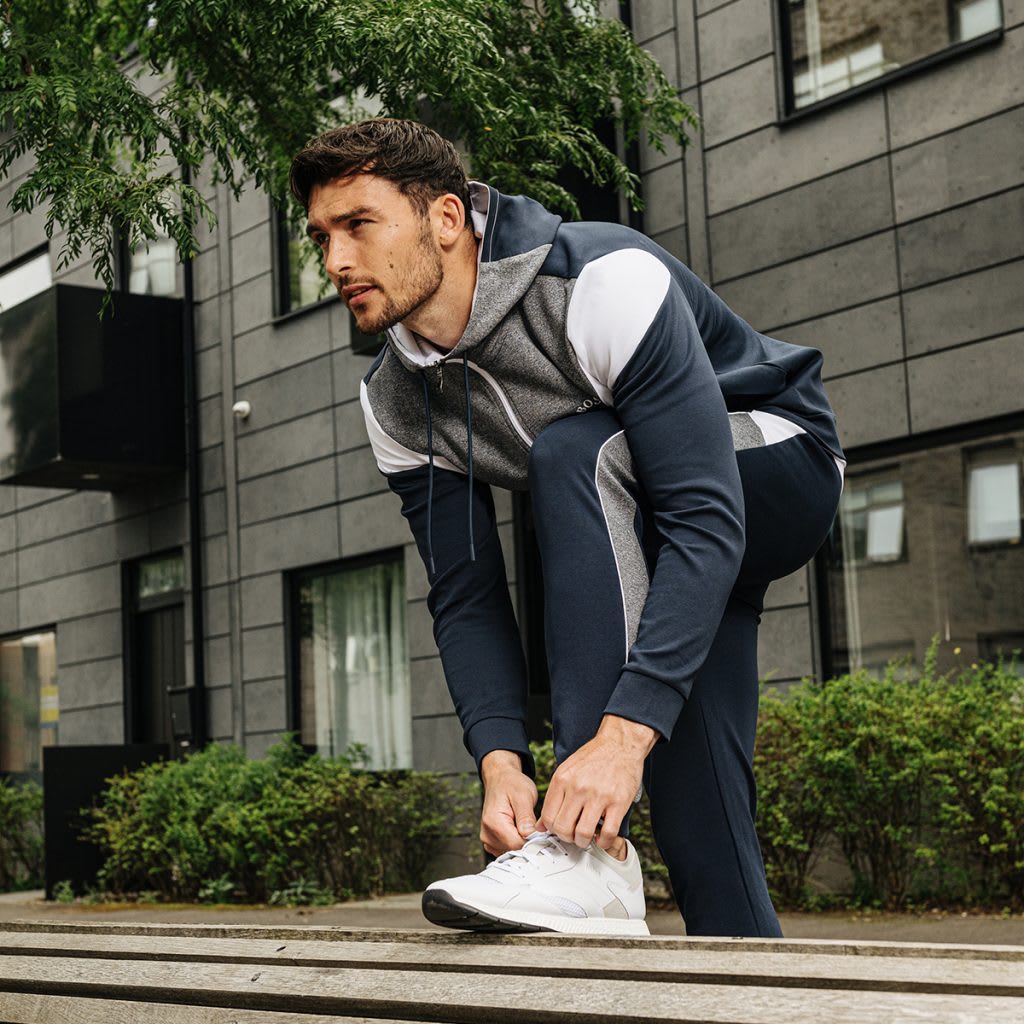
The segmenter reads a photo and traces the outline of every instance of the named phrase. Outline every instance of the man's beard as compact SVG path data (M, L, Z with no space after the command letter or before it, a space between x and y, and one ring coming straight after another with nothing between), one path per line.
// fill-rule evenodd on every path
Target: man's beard
M443 268L440 250L434 241L429 221L424 218L414 257L407 276L395 286L404 296L398 300L378 287L385 300L383 309L371 320L361 320L354 314L357 327L361 333L372 336L390 328L410 315L435 294L443 280Z

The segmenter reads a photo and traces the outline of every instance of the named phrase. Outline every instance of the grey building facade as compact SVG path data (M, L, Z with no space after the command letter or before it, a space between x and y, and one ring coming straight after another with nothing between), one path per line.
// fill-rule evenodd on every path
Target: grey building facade
M688 150L639 148L645 232L689 265L760 332L825 351L825 379L849 458L844 506L832 541L812 565L771 586L761 628L760 673L781 684L923 653L937 634L941 666L999 655L1024 644L1024 567L1021 542L1021 468L1024 450L1024 3L1018 0L906 5L875 0L637 0L628 12L634 34L704 119L703 133ZM345 307L318 291L265 195L251 189L236 203L224 188L205 189L220 219L194 263L200 559L194 557L185 469L112 491L0 484L0 772L36 772L43 746L173 740L167 692L194 688L199 669L205 738L237 742L258 757L287 729L325 753L366 742L372 764L471 772L432 637L426 577L407 525L369 450L358 394L374 346L353 334ZM22 163L0 187L0 290L29 273L38 283L96 284L87 257L56 274L57 237L46 246L42 214L12 216L7 201L29 168ZM535 673L536 722L543 720L542 647L537 627L538 567L530 549L529 511L521 498L494 491L509 579ZM183 268L157 246L124 270L132 290L184 295ZM203 598L199 623L190 612L195 593Z

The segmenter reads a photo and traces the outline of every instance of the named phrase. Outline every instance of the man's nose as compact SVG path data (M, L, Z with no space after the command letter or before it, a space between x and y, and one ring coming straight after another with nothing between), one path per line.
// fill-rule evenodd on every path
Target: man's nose
M335 279L341 277L352 269L351 249L345 244L343 239L336 239L332 238L329 243L325 259L325 264L328 275Z

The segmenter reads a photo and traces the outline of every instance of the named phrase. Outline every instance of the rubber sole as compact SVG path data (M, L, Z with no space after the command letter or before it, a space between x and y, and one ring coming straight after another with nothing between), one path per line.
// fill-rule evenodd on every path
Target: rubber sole
M597 919L580 919L528 913L523 913L521 921L502 916L499 911L468 905L457 900L445 890L434 888L425 891L421 900L422 911L427 920L440 926L488 933L532 933L541 932L570 934L646 936L650 934L645 922L641 920Z
M441 926L480 932L499 933L526 933L549 932L553 929L530 925L505 919L459 902L444 890L432 889L424 892L422 899L422 911L427 920Z

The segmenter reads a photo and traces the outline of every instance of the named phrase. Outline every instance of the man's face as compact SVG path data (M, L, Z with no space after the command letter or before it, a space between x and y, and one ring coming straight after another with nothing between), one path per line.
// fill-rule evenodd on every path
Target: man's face
M443 280L442 256L429 216L422 216L392 181L370 174L357 174L314 186L309 199L307 233L321 250L328 275L351 312L360 331L371 336L407 318L434 295Z

